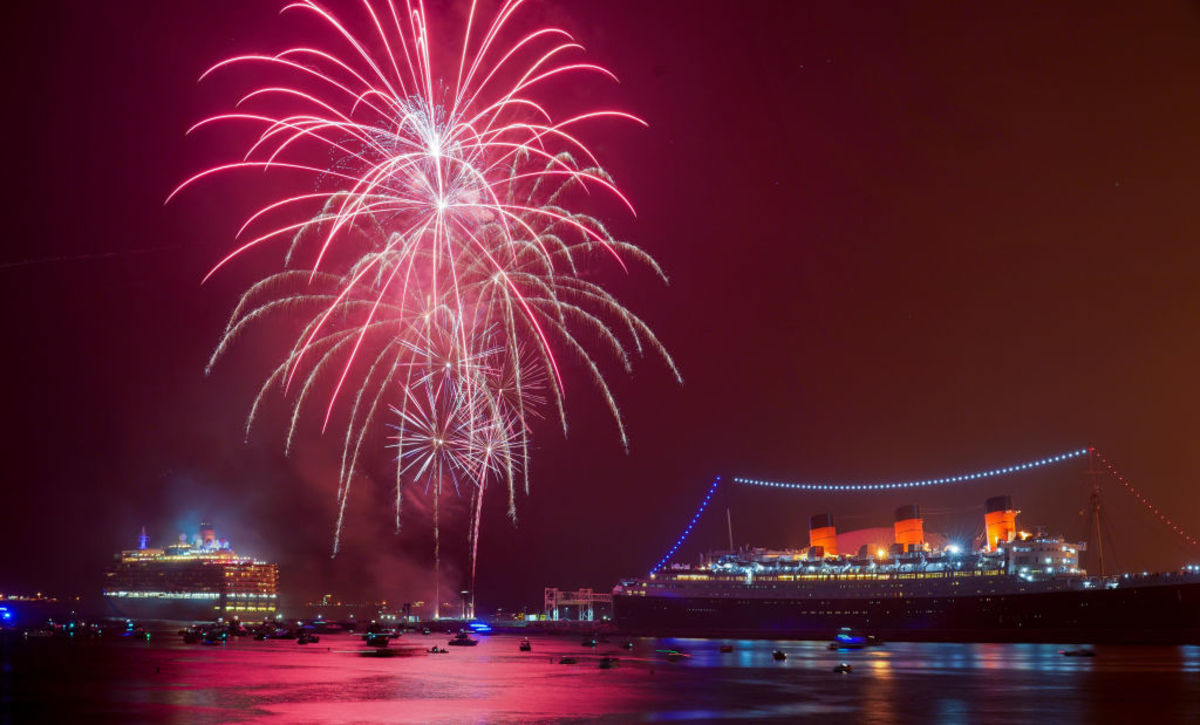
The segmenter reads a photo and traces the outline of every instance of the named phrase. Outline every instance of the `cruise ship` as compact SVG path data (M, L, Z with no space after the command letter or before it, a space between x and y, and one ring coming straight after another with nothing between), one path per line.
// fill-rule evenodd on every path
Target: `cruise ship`
M1177 572L1092 576L1080 566L1080 555L1087 545L1044 533L1020 531L1010 496L996 496L985 501L985 533L977 547L958 546L927 534L917 505L899 507L892 528L838 534L832 516L823 513L810 518L810 547L798 550L747 549L709 553L696 565L671 565L642 578L622 581L614 590L614 619L624 633L656 636L747 637L827 639L846 626L884 640L1136 643L1200 643L1200 567L1188 566Z
M163 548L150 548L144 528L141 533L138 549L124 550L116 556L116 562L107 571L103 596L112 615L141 620L209 621L221 618L255 621L273 618L277 610L278 565L237 554L227 540L218 539L212 524L200 523L199 533L190 539L182 533L178 542Z

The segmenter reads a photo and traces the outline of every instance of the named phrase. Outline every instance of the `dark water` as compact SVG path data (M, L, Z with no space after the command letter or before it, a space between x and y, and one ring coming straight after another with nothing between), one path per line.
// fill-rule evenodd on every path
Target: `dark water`
M325 635L317 645L299 645L294 641L238 641L219 647L182 644L177 636L160 636L149 642L74 642L54 640L7 640L0 647L0 720L20 722L557 722L581 721L636 722L686 721L969 722L1049 723L1114 722L1149 725L1172 722L1200 722L1200 647L1099 647L1095 658L1067 658L1051 645L893 643L862 651L830 652L823 643L710 640L637 640L634 651L622 650L619 639L588 650L575 639L535 637L531 654L518 651L518 636L492 635L475 648L450 648L449 654L383 658L360 657L361 640L347 635ZM447 642L446 635L405 635L396 645L415 650ZM681 649L691 656L672 663L655 649ZM604 653L621 658L617 669L601 670L597 663ZM854 665L850 675L830 671L840 661ZM577 665L556 664L562 654L578 657ZM777 647L788 654L786 661L775 661L770 653ZM719 644L733 644L734 653L718 653Z

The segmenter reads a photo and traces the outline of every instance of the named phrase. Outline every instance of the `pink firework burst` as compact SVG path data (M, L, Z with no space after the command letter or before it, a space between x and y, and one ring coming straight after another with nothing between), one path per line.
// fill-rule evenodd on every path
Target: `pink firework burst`
M561 354L578 360L601 392L627 446L620 414L594 353L597 347L629 371L631 353L653 352L679 373L652 331L583 269L600 258L623 270L633 261L664 277L656 262L636 246L614 239L598 219L571 206L571 189L607 194L633 208L577 133L585 123L605 119L643 123L620 110L594 109L561 115L540 97L549 83L588 76L614 78L608 70L581 60L582 47L559 27L520 28L521 0L505 0L485 13L472 1L456 45L434 47L425 3L360 0L351 23L312 0L300 0L283 8L318 21L320 45L290 47L272 54L235 56L213 66L204 76L255 67L277 82L250 89L238 100L237 110L209 117L194 126L235 125L253 130L238 158L199 172L171 194L211 177L253 170L297 179L304 191L276 198L249 215L239 231L240 243L209 272L209 276L252 248L278 241L286 251L284 268L266 276L244 293L210 362L215 362L244 331L276 315L301 325L295 343L267 378L251 408L248 431L268 392L281 388L293 403L287 446L291 448L302 412L316 405L323 430L344 427L335 554L345 506L368 434L390 412L396 456L396 526L406 483L434 484L438 496L442 480L468 481L475 498L473 540L477 540L479 502L490 481L504 481L515 516L514 490L527 469L531 417L550 404L566 433Z

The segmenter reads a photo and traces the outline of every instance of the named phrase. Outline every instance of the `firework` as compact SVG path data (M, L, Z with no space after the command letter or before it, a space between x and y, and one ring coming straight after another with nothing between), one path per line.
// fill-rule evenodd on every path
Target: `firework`
M315 17L326 30L327 47L291 47L271 55L243 55L220 62L204 75L256 65L280 81L248 90L235 111L207 118L194 128L230 123L254 129L241 158L200 172L174 192L215 175L254 170L295 177L304 191L280 196L248 217L238 233L243 241L210 271L209 276L251 248L276 242L284 252L284 267L248 289L233 312L210 367L242 333L275 316L295 321L300 328L293 346L267 377L251 407L247 435L269 392L282 390L292 403L286 446L291 449L302 414L312 409L325 429L343 430L334 547L337 552L346 503L372 432L386 427L395 455L395 524L399 527L405 486L422 484L438 500L447 485L472 495L472 552L476 544L483 493L493 481L507 487L509 514L515 516L515 490L528 487L529 423L547 408L567 433L562 354L574 357L597 385L627 446L621 415L594 354L602 352L628 371L631 354L657 354L678 378L673 361L647 326L587 273L605 262L623 270L635 262L666 278L653 259L633 245L615 240L598 219L571 207L574 199L596 191L630 204L576 133L581 126L603 118L642 122L622 111L597 109L560 117L538 97L547 84L574 76L614 77L606 69L579 60L582 48L563 28L543 27L521 32L518 15L524 0L505 0L488 15L472 4L456 44L436 46L422 2L361 2L352 23L309 0L299 0L283 10Z

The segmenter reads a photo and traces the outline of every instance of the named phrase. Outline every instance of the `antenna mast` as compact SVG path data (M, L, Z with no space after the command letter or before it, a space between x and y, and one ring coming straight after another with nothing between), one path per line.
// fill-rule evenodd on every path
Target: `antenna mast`
M1092 519L1092 529L1094 533L1094 544L1098 559L1098 563L1101 577L1105 575L1105 571L1101 524L1100 472L1095 467L1095 448L1089 445L1088 452L1089 467L1087 474L1091 483L1091 492L1090 496Z

